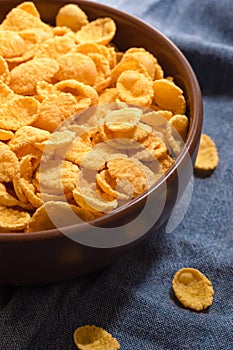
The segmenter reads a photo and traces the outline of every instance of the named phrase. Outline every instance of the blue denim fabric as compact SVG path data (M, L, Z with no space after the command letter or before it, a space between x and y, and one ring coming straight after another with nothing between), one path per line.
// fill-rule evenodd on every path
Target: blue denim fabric
M73 332L79 325L92 324L103 327L117 338L123 350L181 350L186 349L199 350L233 350L233 169L233 14L233 0L143 0L130 1L126 0L102 0L101 2L136 15L159 29L174 41L186 55L197 75L204 97L204 121L203 130L215 140L219 151L220 163L212 177L204 179L195 179L193 194L190 207L181 224L171 233L166 233L164 226L141 246L116 263L90 275L66 282L41 287L23 288L0 288L0 350L71 350L76 348L72 338ZM201 270L213 283L215 293L213 305L205 311L199 313L184 308L174 297L171 287L171 282L174 274L180 267L190 266Z

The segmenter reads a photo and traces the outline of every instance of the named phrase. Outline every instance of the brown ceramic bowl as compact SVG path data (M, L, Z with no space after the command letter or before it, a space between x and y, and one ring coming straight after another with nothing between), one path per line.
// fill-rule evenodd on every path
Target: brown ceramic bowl
M90 20L100 17L108 16L113 18L117 25L117 32L114 41L122 51L134 46L141 46L154 54L158 59L167 75L172 75L183 90L188 104L188 113L190 117L190 125L187 139L185 143L186 147L178 157L174 165L167 173L164 179L159 181L146 193L137 198L128 205L103 218L98 225L109 227L118 226L129 218L134 217L141 211L149 193L155 206L161 193L162 184L166 183L167 189L165 206L159 218L154 224L153 233L169 218L176 201L179 190L178 174L185 174L190 157L194 163L199 142L202 124L202 99L198 83L190 64L176 46L157 30L139 19L117 10L103 5L86 1L71 0L76 3L87 13ZM109 248L90 247L76 242L68 238L58 230L54 229L48 231L28 233L0 233L0 285L28 285L50 283L75 277L93 271L113 262L138 245L149 235L148 231L137 239L125 245ZM54 24L55 15L60 7L70 1L56 0L34 1L44 21ZM0 22L5 17L6 13L20 2L16 0L0 0ZM88 228L88 224L79 224L66 228L67 235L77 234L78 232L85 233ZM190 175L183 177L183 190L186 186Z

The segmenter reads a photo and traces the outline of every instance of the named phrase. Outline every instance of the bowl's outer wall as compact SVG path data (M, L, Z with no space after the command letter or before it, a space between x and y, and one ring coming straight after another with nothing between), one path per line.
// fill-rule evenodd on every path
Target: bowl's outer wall
M138 240L130 244L120 247L108 249L92 248L81 245L67 238L57 230L52 230L47 232L24 234L0 234L0 285L28 285L49 283L75 277L95 270L112 262L139 244L147 237L149 233L145 234ZM100 17L109 16L115 20L117 25L117 33L113 42L123 51L130 47L141 46L155 55L165 71L166 75L172 75L178 84L184 91L188 104L188 111L190 118L190 125L188 138L186 144L193 163L194 163L199 142L202 124L202 100L198 83L190 66L179 50L161 34L149 26L135 18L119 11L100 4L75 0L71 2L79 4L88 15L90 20ZM176 201L178 189L177 170L168 172L167 179L168 193L165 208L160 218L155 224L153 231L159 228L170 215ZM59 8L70 1L34 1L41 14L42 19L53 25L55 16ZM105 225L113 224L135 216L141 209L144 202L143 198L131 206L105 220ZM21 2L19 1L4 0L0 2L0 21L2 21L9 10ZM185 171L185 165L187 161L187 151L179 156L177 166ZM85 231L85 225L80 229ZM155 196L158 189L154 189ZM77 231L77 227L73 229Z

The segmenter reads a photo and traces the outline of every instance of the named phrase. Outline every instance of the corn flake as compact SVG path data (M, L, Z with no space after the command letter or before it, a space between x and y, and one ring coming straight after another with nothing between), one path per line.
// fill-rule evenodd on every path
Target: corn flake
M212 304L213 300L214 290L210 280L198 270L193 268L183 268L175 273L172 283L172 286L175 294L178 299L184 306L195 310L200 311L206 308Z
M0 172L0 182L10 182L12 181L14 176L15 170L18 166L18 160L15 154L9 147L9 146L2 142L0 142L0 165L1 163Z
M36 189L34 185L24 178L20 178L19 183L20 186L22 191L29 202L33 207L38 208L43 205L43 202L39 196L37 196Z
M0 40L1 54L6 60L6 58L10 58L22 55L26 49L24 41L18 33L13 31L7 30L0 30Z
M118 92L116 88L107 88L100 92L99 99L99 104L108 104L117 101L119 98Z
M40 15L35 6L33 2L31 2L27 1L29 2L24 2L17 6L17 8L18 8L25 11L34 16L38 18L40 18Z
M135 197L143 192L147 189L147 181L146 176L143 170L141 163L136 160L125 158L113 158L107 162L107 168L111 177L115 178L117 184L121 190L120 192L123 192L133 197Z
M27 228L27 232L31 232L45 230L67 226L74 224L77 224L80 220L87 221L93 220L94 217L92 213L82 208L60 201L52 201L44 203L44 205L37 209L30 220ZM75 216L71 216L71 211L79 217L79 219ZM53 223L50 218L50 217L55 219Z
M88 19L85 13L78 5L74 4L67 4L59 9L59 10L56 17L56 25L59 26L65 26L69 28L73 31L75 32L81 29L83 26L88 24Z
M68 80L64 80L54 85L59 92L71 93L76 98L78 103L81 105L83 104L84 108L88 107L91 105L97 105L99 100L98 95L95 89L92 87L76 80L72 79Z
M210 175L217 166L219 161L217 148L216 145L212 139L208 135L204 134L201 135L200 143L198 151L194 169L196 175L201 176L206 176Z
M69 149L66 154L65 159L77 165L81 165L82 162L84 158L92 149L93 148L87 145L79 138Z
M23 62L27 61L32 58L35 54L39 46L41 40L40 39L38 35L32 30L31 31L30 29L19 32L19 35L22 39L24 43L24 52L20 55L19 55L12 57L6 58L6 60L10 69L12 69L19 64Z
M42 192L46 192L49 194L58 194L63 193L70 192L76 187L78 180L79 170L78 166L66 160L62 162L54 160L51 160L46 162L43 166L38 169L36 173L36 178L38 181Z
M8 84L10 80L10 76L9 69L7 63L4 58L3 58L1 54L0 57L0 82L2 82Z
M120 76L117 81L117 89L121 100L127 103L132 104L143 106L149 106L151 103L154 95L153 91L152 80L146 78L143 74L133 70L124 71Z
M35 59L42 58L48 58L57 60L58 56L66 54L70 52L76 46L74 41L69 35L66 35L62 36L57 36L48 39L41 44L34 57Z
M95 326L93 325L88 325L77 328L74 333L74 341L79 350L118 350L120 349L120 345L116 339L112 337L112 335L107 332L103 329Z
M123 56L122 60L112 69L111 74L111 85L114 87L118 79L122 73L129 70L131 71L135 71L141 73L145 75L145 77L149 77L147 70L144 65L140 63L137 59L130 55L126 55L125 57Z
M0 129L0 141L9 141L14 135L15 134L11 131L6 130L2 129Z
M80 172L79 177L79 186L73 190L73 196L77 204L81 207L90 211L94 213L98 212L102 213L110 211L117 207L117 200L109 196L103 196L104 192L103 194L97 187L96 182L96 171L88 170L83 168Z
M116 25L114 21L110 18L106 17L104 18L99 18L91 22L84 26L78 31L76 35L77 41L79 43L94 42L99 44L106 45L112 40L115 34L116 30Z
M13 196L5 190L1 190L0 188L0 206L10 207L17 206L19 201Z
M26 212L17 210L3 206L0 206L0 228L1 230L12 231L23 231L29 222L30 218L30 214Z
M108 60L102 55L98 53L89 53L89 55L88 55L94 62L96 66L97 75L94 87L95 87L96 91L98 92L108 87L111 81L111 75L110 66Z
M96 80L97 74L96 66L92 59L86 55L79 53L69 53L58 57L57 61L59 65L59 70L55 77L60 81L65 80L74 79L88 85L94 85Z
M2 81L0 79L0 106L1 106L6 103L14 97L14 93L12 89L8 88L10 87Z
M50 96L51 95L58 95L59 93L59 92L54 84L47 83L46 81L38 81L36 84L36 91L38 99L41 102L46 98Z
M112 132L116 131L127 132L132 129L136 127L138 124L142 115L142 110L141 110L137 108L125 108L121 110L117 110L109 112L105 118L105 124L109 130L114 131Z
M152 80L161 79L165 76L164 75L162 68L158 63L157 59L149 52L147 51L143 48L129 48L125 53L123 57L123 62L126 57L133 57L139 61L147 70L148 73L152 79Z
M12 69L10 73L11 78L10 82L10 86L15 93L23 95L34 95L36 92L36 83L41 80L51 83L53 79L59 68L57 61L49 58L42 58L38 59L33 59L27 62L21 64Z
M187 135L189 122L188 118L184 115L176 114L169 119L169 123L174 127L184 141L185 141Z
M11 10L7 15L5 19L0 26L0 30L9 30L17 32L29 29L35 29L42 39L45 39L52 36L52 30L49 25L46 24L42 22L39 18L24 10L16 7Z
M32 97L17 96L12 99L7 103L0 109L0 128L7 130L11 130L15 131L22 127L22 126L32 124L36 119L36 115L38 108L39 104L37 100Z
M125 156L127 155L122 154L116 149L112 147L111 146L111 142L107 141L109 142L103 142L99 144L98 144L92 149L84 156L80 165L86 168L87 169L98 170L102 167L103 167L106 162L111 159L116 157L123 156L127 157Z
M29 154L35 142L42 142L49 139L51 134L47 131L43 130L30 126L24 126L17 130L14 136L9 142L8 144L11 150L16 154L18 158L21 158L26 155Z
M72 94L68 93L60 93L58 94L49 96L43 100L39 107L36 120L33 124L34 127L46 130L53 133L56 129L60 126L62 122L68 118L73 114L80 110L80 107L76 99Z
M186 103L185 99L183 95L183 91L176 85L172 82L166 79L159 79L154 81L153 85L154 93L154 100L157 106L162 110L166 110L170 111L174 114L184 114L186 109Z

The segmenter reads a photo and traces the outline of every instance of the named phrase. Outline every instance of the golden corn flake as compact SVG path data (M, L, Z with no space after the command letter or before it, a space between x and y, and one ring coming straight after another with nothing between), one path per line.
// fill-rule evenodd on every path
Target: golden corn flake
M170 120L172 116L172 112L171 111L163 110L158 110L157 113L167 120Z
M2 129L0 129L0 141L7 141L11 139L14 135L15 134L11 131L6 130Z
M138 108L125 108L122 110L117 110L109 112L105 118L105 124L109 130L113 131L119 131L123 132L126 131L126 132L136 127L138 124L142 115L142 110Z
M14 176L15 170L18 166L18 160L15 154L9 147L9 146L2 142L0 142L0 165L1 163L0 172L0 182L10 182L12 181Z
M11 130L15 131L25 125L30 125L36 120L37 116L36 114L38 109L39 104L37 100L32 97L27 97L19 96L14 98L0 108L0 128L7 130Z
M49 194L45 192L39 192L38 191L37 196L42 199L44 203L52 201L54 202L60 201L64 202L68 201L69 203L71 202L73 198L72 197L72 192L68 192L64 194ZM33 183L36 188L40 191L40 187L36 180L37 179L33 179Z
M5 19L0 26L1 31L2 30L9 30L17 32L22 31L28 29L32 29L34 28L40 35L42 39L45 39L52 36L52 30L49 25L46 24L42 22L39 18L28 12L16 7L11 10L7 15Z
M111 142L103 142L101 143L96 145L95 147L85 154L80 165L86 168L87 169L98 170L102 167L103 167L106 162L111 159L116 157L123 156L125 156L118 151L118 150L112 147L111 146Z
M102 55L98 53L89 53L89 55L88 55L94 62L96 66L97 74L97 75L94 87L95 87L96 91L98 92L108 87L111 81L111 75L110 66L108 60Z
M51 95L58 95L59 93L59 92L54 84L47 83L46 81L38 81L36 84L36 91L38 100L41 102L46 98L50 96Z
M33 165L32 167L33 156L29 155L27 155L21 158L19 165L20 167L20 177L22 177L30 181L33 175Z
M60 201L51 201L44 204L44 205L37 209L31 218L26 231L30 232L53 229L53 228L60 227L68 226L76 223L80 221L76 216L71 215L71 211L78 216L81 220L86 221L93 220L94 216L88 211L73 205ZM50 218L50 217L55 219L53 223Z
M24 41L17 32L6 30L0 30L0 40L1 54L6 60L6 58L10 58L22 55L26 49Z
M81 165L82 162L85 155L89 153L92 149L93 148L87 145L79 138L75 142L69 149L66 154L65 159L77 165Z
M0 228L1 230L12 231L23 231L29 222L30 218L30 214L26 212L17 210L3 206L0 206Z
M158 79L160 80L155 80L153 84L154 94L154 100L157 106L162 110L166 110L170 111L174 114L185 114L186 107L186 103L185 99L183 95L183 92L178 86L166 79Z
M109 47L107 47L103 45L95 43L96 42L88 42L86 43L78 44L75 49L74 51L80 53L87 55L94 53L97 53L105 57L109 63L110 67L112 68L113 64L115 49L113 54Z
M75 49L75 42L67 35L63 35L65 36L55 36L54 38L50 38L43 42L40 46L35 55L35 59L42 58L46 58L57 59L59 55L63 55L69 53L74 47Z
M54 37L59 36L63 36L67 34L72 38L75 40L75 34L72 30L65 26L55 26L57 27L52 27L53 33L53 35Z
M38 181L41 188L42 192L46 192L49 194L59 194L65 192L71 192L76 186L78 182L79 168L74 164L68 161L64 161L62 162L54 160L51 160L46 162L43 166L38 169L36 174L36 178Z
M28 29L21 32L19 32L19 35L22 39L24 43L24 52L20 55L15 56L6 58L6 60L10 69L14 68L14 65L17 65L30 59L34 56L36 51L38 48L40 43L40 39L38 35L32 30Z
M97 105L99 100L98 95L95 89L92 87L76 80L72 79L68 80L64 80L55 84L56 89L60 92L71 93L76 98L77 102L81 105L83 104L86 108L90 106L91 105Z
M149 135L144 139L141 141L141 145L147 149L149 151L150 151L154 158L157 159L166 155L168 151L167 152L167 147L164 141L158 137L152 134L150 135Z
M17 130L13 138L10 140L8 144L11 150L20 158L30 153L30 150L33 146L35 142L42 142L49 139L51 134L47 131L43 130L30 126L24 126Z
M29 2L24 2L17 6L17 8L18 8L25 11L34 16L38 18L40 18L40 15L35 6L33 2L27 1Z
M73 31L75 32L81 29L81 27L87 24L88 24L88 19L85 13L78 5L74 4L67 4L59 9L59 10L56 17L56 25L59 26L65 26L69 28Z
M0 82L4 82L4 83L8 84L10 80L10 76L9 69L7 63L4 58L3 58L1 54L0 57Z
M166 155L162 155L159 159L159 162L162 169L165 174L171 167L174 163L174 159L170 157L167 153Z
M82 192L81 190L77 188L73 190L73 196L75 200L76 203L81 207L87 210L96 215L97 214L109 212L116 208L118 203L116 202L118 201L113 198L111 196L109 200L105 200L104 198L99 191L97 191L96 187L96 183L92 182L94 183L88 183L87 187L86 188L82 188Z
M197 173L197 175L206 175L211 174L211 173L217 166L219 161L217 148L216 145L212 139L208 135L204 134L201 135L200 143L198 151L194 169Z
M117 101L119 98L118 92L116 88L107 88L100 92L99 99L99 104L108 104Z
M81 207L90 211L94 213L98 212L103 213L112 211L113 209L117 207L117 200L110 196L102 196L103 193L97 188L96 179L96 171L88 170L83 168L80 172L79 177L79 186L73 190L73 196L77 204Z
M49 205L49 202L39 207L35 212L31 218L26 228L26 232L32 232L44 230L47 230L55 228L55 226L50 219L47 213L46 206L47 205Z
M121 100L127 103L132 104L143 106L149 106L151 103L154 95L153 88L152 80L145 77L144 74L131 70L123 72L120 76L117 81L117 89Z
M136 142L140 142L152 133L153 130L152 130L151 126L143 123L139 122L135 129L133 134L133 138Z
M59 70L56 77L59 81L63 80L74 79L88 85L94 85L96 80L97 74L96 66L92 59L86 55L79 53L68 53L68 54L58 57Z
M58 64L55 60L48 58L41 58L39 59L33 59L27 62L21 64L12 69L10 74L11 78L10 82L10 86L17 94L26 95L34 95L36 92L36 83L41 80L48 82L52 82L54 77L57 72L59 68Z
M110 195L115 198L118 198L118 194L116 190L115 191L116 185L116 180L112 177L107 169L105 169L98 173L96 175L96 181L97 183L104 192Z
M189 122L188 118L184 115L176 114L169 119L169 123L174 127L179 134L183 140L185 140L187 135Z
M69 93L58 93L60 94L50 96L44 99L40 105L38 110L37 117L33 125L34 127L46 130L50 132L54 132L61 124L65 120L80 109L80 107L75 97Z
M210 280L198 270L193 268L182 268L175 274L172 282L172 286L175 294L178 299L184 306L195 310L200 311L206 308L212 304L213 300L214 290Z
M108 333L108 332L101 328L93 325L85 325L87 326L82 326L76 329L73 336L74 336L74 340L75 344L79 350L97 350L95 349L102 350L118 350L120 349L120 345L116 339L112 337L112 335Z
M67 147L69 147L73 142L76 137L76 133L72 131L64 128L64 130L61 130L54 132L50 139L42 142L38 144L39 143L35 143L36 146L41 147L38 145L41 145L47 154L47 152L54 152L57 154L62 153L63 155L63 151L66 151Z
M33 174L34 169L33 166L33 162L34 158L30 155L23 156L19 163L19 167L17 167L14 175L13 182L14 190L16 195L21 202L22 203L27 204L28 200L23 191L20 184L20 178L24 178L30 182Z
M0 206L10 207L17 206L19 202L16 198L9 193L8 193L6 189L1 189L0 187Z
M2 105L6 103L14 97L14 93L12 89L8 88L10 87L2 81L0 79L0 107L1 109Z
M123 61L127 56L133 57L139 61L147 70L148 73L152 79L152 80L161 79L165 76L164 75L162 68L158 63L157 59L149 52L147 51L143 48L129 48L125 53L123 57Z
M23 193L33 207L38 208L43 205L43 202L39 196L37 196L36 189L34 185L24 178L20 178L19 183Z
M113 158L107 162L107 168L111 177L115 178L118 185L122 192L134 197L142 193L148 188L147 183L147 179L140 162L138 162L135 160L127 158Z
M33 210L35 208L30 204L26 204L20 201L14 196L10 193L7 192L6 187L5 189L1 189L0 187L0 204L1 206L10 207L19 207L29 211Z
M113 38L115 34L116 30L116 25L114 21L110 18L107 17L103 18L99 18L91 22L84 26L77 32L76 36L78 43L94 42L100 44L107 45Z
M129 70L132 71L136 71L143 74L147 77L149 77L147 70L144 65L140 63L137 59L130 55L126 55L116 66L112 69L111 74L111 84L114 86L116 83L120 75L124 72Z

